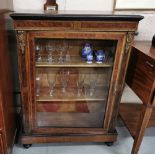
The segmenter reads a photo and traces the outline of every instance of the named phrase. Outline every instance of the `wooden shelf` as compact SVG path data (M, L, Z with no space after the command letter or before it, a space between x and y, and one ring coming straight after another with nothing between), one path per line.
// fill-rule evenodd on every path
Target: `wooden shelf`
M88 98L82 97L84 98L80 97L82 98L73 98L75 97L71 98L59 98L47 96L40 96L42 97L37 97L37 100L35 101L40 102L57 101L62 101L66 102L71 101L89 101L87 102L92 101L103 101L106 99L104 98L94 98L96 97L92 98L94 97L90 98Z
M121 103L120 106L119 110L119 114L124 123L128 129L133 138L135 137L138 124L139 120L140 120L140 116L142 109L142 104L130 103ZM154 112L153 112L150 120L148 124L148 127L152 127L155 126L155 110L154 108Z
M48 93L48 88L44 88L44 89L41 93L41 95L36 97L36 101L41 102L56 101L54 102L59 101L69 102L72 101L72 102L79 101L102 101L106 100L106 96L107 96L108 89L104 87L97 87L95 91L93 96L89 96L87 91L86 95L85 96L85 91L84 89L81 93L81 96L77 96L77 90L73 88L68 89L67 88L66 93L63 93L60 88L56 88L53 94L53 96L49 96Z
M111 60L107 60L107 61L100 64L99 64L94 61L93 63L89 64L86 62L82 61L82 58L77 57L73 57L75 58L72 58L70 62L66 62L62 63L61 64L56 62L51 63L44 61L46 62L42 61L44 62L36 62L36 67L112 67L113 65L112 61Z

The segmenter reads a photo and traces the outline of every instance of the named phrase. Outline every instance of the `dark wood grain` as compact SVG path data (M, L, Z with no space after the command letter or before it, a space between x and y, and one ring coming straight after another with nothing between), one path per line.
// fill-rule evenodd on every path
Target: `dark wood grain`
M142 47L140 48L139 48L140 44L139 46L140 43L138 43L138 47L136 47L136 42L132 50L131 60L130 58L130 60L127 74L126 79L127 84L129 85L145 104L152 104L151 101L154 89L153 82L154 84L155 78L155 60L154 58L155 48L150 46L150 50L148 50L150 44L146 43L141 42ZM143 52L138 52L140 51L141 48L142 51ZM145 43L146 44L146 48L145 45Z
M145 128L139 120L145 120L142 118L146 115L142 112L147 108L143 107L143 104L133 103L121 103L120 107L119 108L119 114L125 125L128 129L133 138L135 139L137 138L135 137L140 137L140 139L137 139L138 140L134 142L136 146L135 146L136 148L131 152L136 153L137 153L139 149L142 139L145 129L146 128L153 127L155 127L155 108L148 108L149 111L147 113L146 120L144 121L147 121L146 123L144 122L145 124ZM142 134L142 136L138 136L139 132L141 129L144 130ZM153 110L152 112L149 110ZM151 116L148 116L149 115Z
M151 42L147 42L139 41L140 42L135 42L133 46L128 68L127 72L126 81L129 86L139 97L142 101L143 103L142 105L136 104L129 104L125 103L120 105L119 113L126 126L134 139L134 145L133 143L132 153L138 153L145 131L146 128L155 126L155 110L154 112L155 106L155 48L151 46Z
M6 13L2 12L4 13L0 13L0 50L1 48L0 55L0 73L1 71L0 78L0 146L0 153L11 153L15 138L16 131L16 127L15 116L16 116L15 111L15 106L13 102L13 95L12 76L12 72L10 60L10 57L8 49L8 40L7 35L6 24L5 26L6 21L5 17L7 17L7 13L5 12Z
M4 142L1 132L0 133L0 153L3 154L5 153L4 146Z
M121 118L125 124L129 131L133 138L134 137L135 137L137 127L139 119L140 119L140 113L142 109L142 105L130 103L121 103L121 104L119 108L119 114Z
M105 135L100 134L92 135L94 134L90 135L83 135L85 134L77 135L66 135L68 134L64 135L42 135L38 136L34 135L26 136L26 135L22 137L22 143L24 144L28 144L31 140L31 143L43 143L60 142L66 142L64 143L71 142L112 142L116 141L117 137L117 134L115 133L111 134L103 134Z
M152 46L150 41L137 41L133 43L133 47L140 51L149 57L155 60L155 54L154 50L155 52L155 47Z

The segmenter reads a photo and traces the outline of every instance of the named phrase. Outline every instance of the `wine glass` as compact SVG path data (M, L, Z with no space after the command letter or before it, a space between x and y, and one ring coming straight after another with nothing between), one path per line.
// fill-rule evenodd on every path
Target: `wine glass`
M37 73L36 76L36 96L40 96L41 89L42 75L41 73Z
M87 73L86 72L84 79L84 92L86 97L89 96L89 84L90 86L89 82L90 84L89 77L90 75Z
M37 62L42 62L42 58L41 54L43 50L43 46L39 44L38 43L35 47L35 49L37 53Z
M66 62L70 62L71 58L70 53L70 51L73 47L68 44L66 48L66 60L65 58Z
M91 73L89 77L89 96L93 96L95 91L96 86L98 77L98 74L96 73Z
M56 75L51 72L48 72L47 74L47 78L49 86L49 96L53 96L54 89L56 82Z
M46 46L46 50L48 53L47 60L50 64L51 63L54 61L52 53L55 51L55 46L53 44L52 46L50 42L48 42Z
M62 86L62 92L65 93L66 93L67 83L68 85L69 74L70 74L69 70L62 69L64 70L60 71L60 78Z
M78 74L77 83L77 96L81 96L82 91L84 84L85 74L81 73Z
M63 41L62 44L60 44L57 48L57 49L59 52L59 56L58 63L62 64L63 62L64 64L64 55L67 48L67 44L66 41Z

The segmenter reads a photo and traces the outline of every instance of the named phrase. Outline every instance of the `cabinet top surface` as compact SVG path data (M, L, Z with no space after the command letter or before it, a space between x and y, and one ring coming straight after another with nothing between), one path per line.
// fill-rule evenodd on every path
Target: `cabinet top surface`
M137 49L146 55L155 60L155 47L151 46L151 41L135 41L133 45L133 47Z
M116 12L110 12L92 11L66 11L50 12L40 11L36 11L24 10L26 11L21 11L15 12L10 15L14 20L91 20L96 21L100 20L105 21L137 21L137 22L144 18L140 15L131 15L123 14L123 15Z

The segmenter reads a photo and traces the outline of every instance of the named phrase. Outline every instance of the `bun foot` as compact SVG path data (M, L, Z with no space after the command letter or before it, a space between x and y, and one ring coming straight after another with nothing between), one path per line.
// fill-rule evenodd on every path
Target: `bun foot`
M113 146L114 142L106 142L104 143L108 146Z
M23 147L27 149L33 145L31 144L23 144Z

